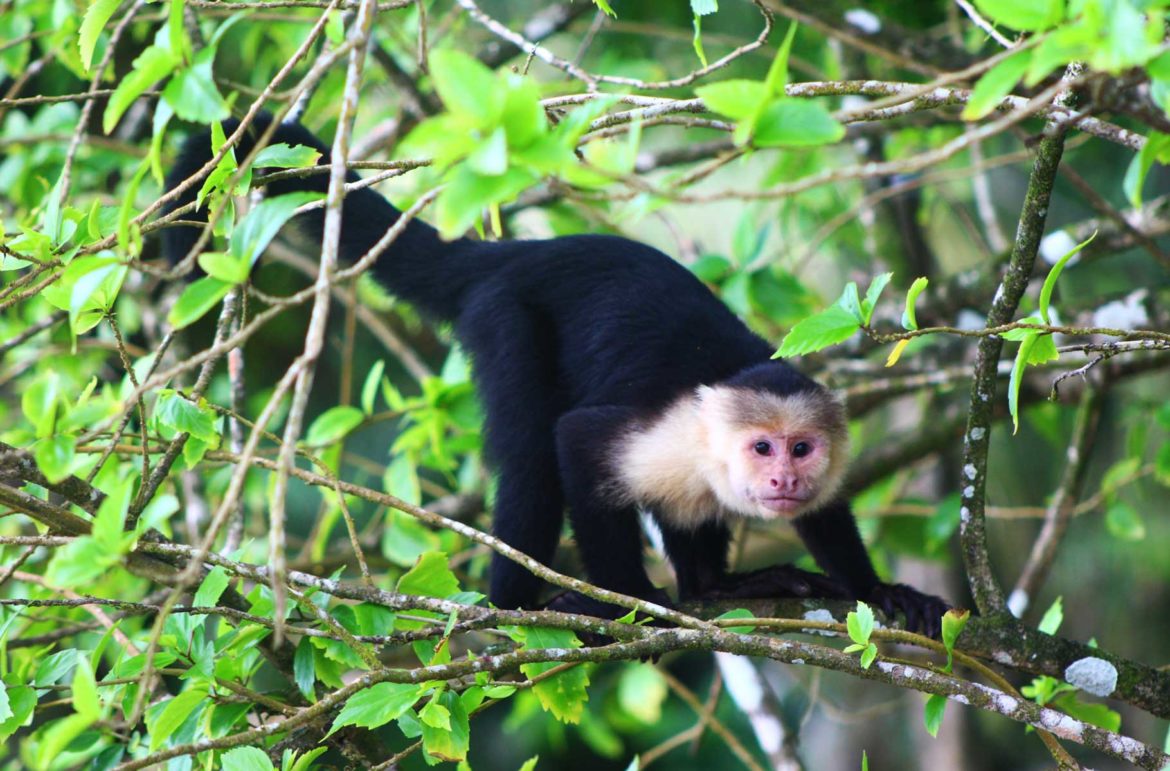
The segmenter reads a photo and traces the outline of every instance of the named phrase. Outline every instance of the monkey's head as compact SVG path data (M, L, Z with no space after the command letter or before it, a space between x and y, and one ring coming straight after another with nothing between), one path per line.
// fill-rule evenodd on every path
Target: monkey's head
M844 406L826 389L808 380L808 387L785 393L733 383L699 387L698 409L704 427L711 463L708 482L723 506L742 515L766 519L793 518L829 503L839 490L849 454Z

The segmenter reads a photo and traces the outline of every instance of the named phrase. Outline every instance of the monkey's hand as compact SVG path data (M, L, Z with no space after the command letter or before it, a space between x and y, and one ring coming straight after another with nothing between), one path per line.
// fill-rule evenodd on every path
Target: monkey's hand
M952 607L948 602L937 596L926 594L906 584L879 584L864 600L880 609L891 620L900 613L905 615L905 630L910 631L920 631L927 636L937 639L941 636L941 617Z
M725 599L750 599L803 598L846 599L849 595L842 584L826 575L799 569L789 564L783 564L748 572L723 575L710 586L700 591L700 599L720 600Z

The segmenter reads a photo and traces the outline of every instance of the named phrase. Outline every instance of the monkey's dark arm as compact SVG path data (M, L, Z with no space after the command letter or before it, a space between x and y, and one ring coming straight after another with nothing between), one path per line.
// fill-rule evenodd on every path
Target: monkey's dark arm
M676 574L680 601L703 599L712 600L735 599L760 599L784 597L810 597L844 599L847 594L840 583L823 574L801 570L791 565L777 565L752 571L731 573L727 571L727 554L730 538L728 527L720 522L710 521L693 530L683 530L659 522L665 547Z
M822 509L800 516L793 524L812 556L826 573L843 584L850 597L876 605L889 617L901 612L906 616L906 628L912 630L921 629L930 636L938 637L941 631L941 617L951 605L939 597L923 593L905 584L886 584L881 582L874 569L859 533L849 505L845 500L839 500Z

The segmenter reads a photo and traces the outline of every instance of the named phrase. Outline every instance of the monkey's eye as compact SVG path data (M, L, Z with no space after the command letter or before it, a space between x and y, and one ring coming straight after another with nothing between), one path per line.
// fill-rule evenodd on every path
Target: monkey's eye
M808 442L801 441L794 444L791 450L792 457L801 458L806 456L811 452L812 448Z
M772 450L772 446L769 442L763 441L759 441L754 444L753 449L758 455L765 456L769 455Z

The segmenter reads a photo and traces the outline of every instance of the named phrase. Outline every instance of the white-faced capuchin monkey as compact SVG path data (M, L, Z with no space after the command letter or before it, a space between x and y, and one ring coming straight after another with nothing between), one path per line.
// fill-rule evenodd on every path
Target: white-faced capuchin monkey
M546 564L553 559L566 509L588 579L605 588L661 603L670 599L651 583L644 568L639 510L654 516L676 574L680 599L809 596L860 598L890 613L904 612L909 626L937 636L947 602L909 587L879 582L840 486L847 460L846 419L842 405L823 387L783 362L770 360L774 347L753 333L689 271L654 248L616 236L568 236L539 241L442 241L433 227L414 219L371 269L389 290L435 319L449 321L471 357L476 385L486 411L486 450L499 478L493 528L500 539ZM790 521L827 576L781 566L743 574L727 574L729 524L737 517ZM340 252L347 261L359 259L399 220L400 212L369 188L349 192L344 202ZM542 582L523 567L496 554L491 570L490 600L500 608L540 607ZM188 139L167 182L172 189L212 158L210 134L205 131ZM625 611L567 592L547 605L555 609L613 616ZM164 250L173 261L183 258L195 243L198 228L166 228ZM271 141L313 147L329 158L324 144L299 124L281 124ZM272 182L267 195L327 190L325 174ZM310 237L320 238L324 215L318 209L295 220ZM271 120L264 116L255 122L235 152L242 159ZM196 183L170 209L195 200ZM231 120L223 126L229 135L239 124Z

